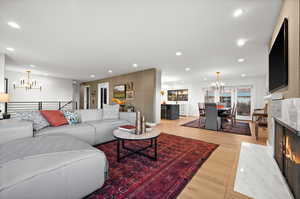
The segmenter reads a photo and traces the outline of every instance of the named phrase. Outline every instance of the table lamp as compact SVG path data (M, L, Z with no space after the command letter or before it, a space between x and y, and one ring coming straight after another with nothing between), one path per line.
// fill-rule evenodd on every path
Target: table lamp
M0 93L0 103L5 103L5 110L3 114L1 115L3 115L3 119L9 119L10 117L9 113L8 115L7 112L7 104L6 104L9 100L9 95L6 93ZM0 111L1 113L1 109Z

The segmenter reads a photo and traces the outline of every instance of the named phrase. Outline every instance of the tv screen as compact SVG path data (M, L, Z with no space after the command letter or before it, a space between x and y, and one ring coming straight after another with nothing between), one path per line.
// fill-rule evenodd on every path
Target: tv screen
M269 56L269 92L273 92L288 85L288 21L289 20L285 19L271 49Z

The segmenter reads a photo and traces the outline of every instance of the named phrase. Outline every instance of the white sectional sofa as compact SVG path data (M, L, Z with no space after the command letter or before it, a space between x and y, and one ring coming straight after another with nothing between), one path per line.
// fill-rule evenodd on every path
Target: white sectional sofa
M79 199L84 197L101 187L104 183L108 168L105 154L101 151L78 139L71 136L53 134L53 135L40 136L32 138L19 139L0 145L0 198L3 199L64 199Z
M112 131L121 125L134 124L135 120L135 113L119 113L119 118L111 119L103 119L101 110L93 109L95 110L78 110L77 112L80 118L80 123L72 125L66 125L58 127L48 127L38 131L32 132L31 123L20 121L9 121L0 123L0 139L4 136L6 141L0 144L0 199L16 199L20 198L25 199L53 199L79 199L87 195L100 188L104 183L108 168L108 164L105 153L91 146L110 141L114 139ZM21 132L18 123L28 127L23 128L26 133ZM18 130L15 131L12 126L13 122ZM11 138L9 138L9 132L13 132ZM6 126L5 123L11 123Z
M50 134L66 134L74 136L90 144L91 145L95 145L110 141L115 139L114 138L112 133L113 129L114 129L122 125L133 124L135 123L135 113L131 112L119 112L119 119L102 119L102 109L88 109L84 110L77 110L80 119L80 123L73 125L67 125L56 127L48 127L39 131L35 132L35 136L38 136Z

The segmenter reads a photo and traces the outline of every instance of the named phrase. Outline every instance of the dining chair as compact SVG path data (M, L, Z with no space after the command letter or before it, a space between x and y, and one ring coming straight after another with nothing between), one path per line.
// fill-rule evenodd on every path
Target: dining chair
M216 103L205 103L205 129L213 130L218 131L220 129L221 125L221 120L219 116L218 118L218 112Z
M252 122L255 122L256 120L257 115L261 114L259 113L264 113L264 114L268 113L268 107L266 103L264 107L265 108L255 109L254 110L252 116Z
M234 126L236 125L236 110L237 112L236 108L236 104L233 104L233 106L229 115L226 116L226 119L231 121L231 125Z
M203 118L205 117L205 107L204 103L198 103L199 117L199 127L200 127L202 119Z

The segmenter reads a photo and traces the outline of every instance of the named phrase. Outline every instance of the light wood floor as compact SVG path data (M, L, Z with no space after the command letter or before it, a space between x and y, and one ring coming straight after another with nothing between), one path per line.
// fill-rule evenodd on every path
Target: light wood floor
M248 197L233 191L235 177L238 161L241 141L261 144L265 144L267 137L267 133L266 129L261 129L259 135L261 136L257 142L254 136L245 136L199 129L180 126L182 124L195 119L195 117L185 117L175 121L163 120L156 128L160 129L162 132L181 136L218 144L220 145L209 158L201 167L196 174L181 193L178 198L181 199L250 199ZM250 125L252 135L254 135L252 122Z

